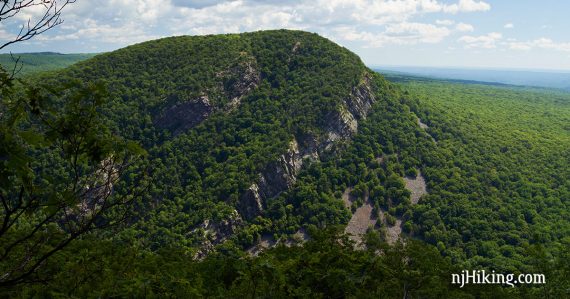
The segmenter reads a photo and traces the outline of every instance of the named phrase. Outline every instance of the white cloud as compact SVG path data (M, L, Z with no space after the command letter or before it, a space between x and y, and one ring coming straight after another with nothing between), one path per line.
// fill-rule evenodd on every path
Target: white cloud
M465 45L464 47L468 49L477 48L491 49L497 47L497 42L502 39L502 33L492 32L485 35L477 36L463 36L458 39L458 41L464 43Z
M462 32L470 32L474 31L474 27L472 25L464 23L458 23L455 28L457 31Z
M551 39L542 37L542 38L537 39L529 41L522 41L512 40L505 43L508 48L512 50L522 50L526 51L534 49L546 49L566 52L570 52L570 42L555 42Z
M96 40L100 42L114 44L123 44L127 45L153 39L159 38L162 36L148 34L138 26L138 24L130 22L119 26L113 26L106 24L101 24L97 21L92 19L87 19L81 28L73 33L56 35L57 36L39 35L36 40L45 41L85 40ZM130 34L125 35L125 31Z
M328 0L322 5L330 11L339 7L346 9L357 8L350 16L357 21L364 21L371 24L384 24L394 20L405 21L409 19L413 15L425 13L437 13L441 12L455 14L461 12L468 12L487 11L491 9L491 5L483 1L465 0L459 0L459 2L452 4L444 4L434 0L398 0L400 1L388 0L375 1L373 0L354 0L350 1L344 0ZM454 21L446 20L440 20L444 23L437 25L451 25Z
M410 43L416 43L420 42L427 43L435 43L440 42L443 38L447 37L450 33L449 29L443 27L439 27L431 24L417 23L398 23L400 24L391 25L387 27L385 34L397 40L401 40L403 44Z
M454 24L455 22L452 20L444 19L446 20L437 20L434 22L438 25L449 26Z
M386 31L379 33L363 32L359 32L350 27L339 28L336 32L341 39L349 41L357 41L366 42L366 47L382 47L388 44L405 45L411 45L421 43L437 43L441 41L446 37L450 35L451 31L447 28L430 24L405 22L386 26Z
M514 24L512 23L508 23L504 25L504 28L508 29L512 29L514 28Z
M438 14L480 11L490 10L490 5L483 1L469 0L455 0L451 3L441 0L161 0L98 0L96 5L93 1L78 1L65 10L63 16L65 23L56 29L41 36L42 41L80 40L89 43L107 43L120 47L147 39L163 36L188 34L192 35L203 34L228 33L282 28L308 30L336 39L345 40L355 39L366 42L368 47L390 44L438 43L452 33L474 31L471 25L460 23L453 28L455 21L443 19L431 24L414 22L415 17L427 14ZM16 27L12 26L7 32L13 32Z
M470 12L487 11L491 9L491 5L483 1L467 0L461 0L456 4L446 5L443 7L443 11L448 13L455 14L459 12Z
M7 32L2 28L0 28L0 40L3 41L7 41L12 40L16 38L16 36L12 34Z
M22 9L16 14L15 13L14 18L20 21L26 21L31 20L31 24L38 20L44 15L45 7L42 3L42 1L34 0L30 2L34 3L34 5L30 5ZM15 2L13 1L8 1L11 2ZM2 1L5 2L7 1Z
M442 5L436 1L432 0L410 0L388 1L353 0L355 1L347 1L348 3L352 3L354 7L341 7L345 10L351 10L349 17L357 22L367 24L380 25L392 22L402 22L407 20L416 14L425 13L432 13L441 11ZM323 2L332 2L334 3L338 1L331 1L327 0Z
M532 45L525 42L509 42L505 45L507 45L509 49L514 50L530 50L532 49Z

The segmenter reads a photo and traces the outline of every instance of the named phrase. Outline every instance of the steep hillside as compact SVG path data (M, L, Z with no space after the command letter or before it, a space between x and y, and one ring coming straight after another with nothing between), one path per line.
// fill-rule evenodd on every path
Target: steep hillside
M321 226L347 223L351 216L338 196L323 193L314 198L296 199L297 191L287 192L297 185L298 176L307 165L326 161L346 147L375 103L381 102L389 109L405 109L399 106L391 108L387 101L392 98L391 89L386 81L363 65L358 56L315 34L291 31L269 31L236 35L168 38L136 45L95 57L45 79L54 83L72 78L87 81L105 80L110 92L110 101L102 108L116 134L139 141L150 153L148 165L138 165L150 169L152 180L150 191L140 205L132 227L125 235L136 235L141 242L155 248L168 244L174 244L207 250L229 238L245 247L250 246L264 233L293 234L309 223ZM374 141L375 156L382 156L380 141ZM405 114L404 119L413 127L416 121Z
M421 234L425 240L439 247L442 252L456 260L469 260L469 264L477 263L508 271L524 268L530 264L529 249L540 248L555 257L570 246L570 200L570 94L559 90L466 84L426 79L402 81L403 87L410 92L410 107L428 126L425 130L438 141L438 146L425 156L423 169L430 191L424 202L416 207L412 221L415 230Z

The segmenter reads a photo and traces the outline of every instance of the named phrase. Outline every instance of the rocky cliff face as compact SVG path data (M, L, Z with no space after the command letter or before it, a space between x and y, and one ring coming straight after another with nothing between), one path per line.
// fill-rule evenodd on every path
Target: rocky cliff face
M204 95L197 98L176 104L166 109L160 117L155 120L155 125L161 128L165 128L171 130L175 136L197 125L207 118L214 110L214 108L211 104L207 95ZM178 102L178 98L170 101Z
M226 95L230 101L223 110L231 111L238 107L242 98L259 85L261 79L256 61L254 57L246 56L245 60L235 65L226 71L216 74L217 77L222 79L223 85L222 87Z
M260 76L255 58L249 56L245 56L242 61L224 71L216 73L216 76L219 80L219 85L212 91L216 92L221 91L226 100L226 104L220 107L212 104L207 91L202 95L196 98L190 99L181 99L176 95L172 95L166 98L166 102L175 103L165 109L154 121L155 125L160 128L169 129L175 136L198 125L213 113L220 110L226 112L230 112L239 106L241 99L258 86L260 82Z
M230 236L238 231L239 227L243 226L243 220L235 209L234 211L227 219L217 222L210 220L206 220L191 232L200 234L203 239L199 250L194 257L197 259L201 259L205 257L208 252L212 251L215 245L223 242Z
M366 73L358 86L354 87L349 96L343 102L339 109L328 114L326 118L327 127L325 137L319 146L320 151L327 151L331 150L337 141L346 140L353 136L358 131L358 121L365 118L375 100L375 98L371 83L372 78L370 74Z
M244 218L250 220L262 214L266 200L274 197L287 190L293 186L304 161L318 161L320 154L331 151L337 142L348 139L356 133L358 128L358 120L365 118L375 100L374 93L372 89L370 74L365 74L360 84L352 89L350 94L343 102L337 111L329 113L326 117L325 135L320 138L310 135L301 137L299 142L296 138L291 141L288 150L278 160L271 163L259 174L259 178L242 196L238 205L238 210Z
M238 206L239 211L244 218L250 220L261 214L264 207L265 200L276 196L280 193L292 187L296 181L296 177L303 163L303 155L295 138L290 143L289 147L286 153L282 155L277 161L271 162L259 176L257 182L253 183L249 188L242 196Z

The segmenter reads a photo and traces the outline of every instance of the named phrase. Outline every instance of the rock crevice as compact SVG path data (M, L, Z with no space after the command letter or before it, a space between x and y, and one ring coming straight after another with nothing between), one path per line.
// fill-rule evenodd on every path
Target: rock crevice
M335 144L340 141L349 139L358 131L358 120L365 119L373 104L376 100L372 86L372 79L370 74L366 73L360 83L353 88L349 96L343 101L338 109L327 114L324 121L327 123L325 138L319 146L321 152L332 150Z

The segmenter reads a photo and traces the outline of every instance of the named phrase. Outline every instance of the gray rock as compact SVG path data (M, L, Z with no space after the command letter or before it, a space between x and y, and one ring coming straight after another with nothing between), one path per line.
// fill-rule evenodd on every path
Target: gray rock
M245 219L249 220L253 219L259 215L263 212L263 201L259 192L259 187L257 183L253 183L243 195L242 195L237 207L239 212ZM262 176L259 180L265 180Z
M257 70L257 64L254 58L253 57L231 68L226 72L218 74L218 76L224 79L224 90L227 96L230 100L224 109L227 111L232 111L238 107L242 98L259 85L261 79L258 71Z
M243 226L243 221L238 212L234 210L229 216L228 218L221 220L217 222L207 219L191 232L192 234L201 233L203 240L199 250L193 258L200 259L204 258L207 254L213 250L215 245L222 243L235 233L236 233L239 228Z
M214 90L221 90L225 97L229 100L224 107L217 107L212 104L206 91L202 96L192 99L181 99L176 95L171 95L164 100L169 103L175 103L164 110L159 116L155 118L154 123L157 127L170 130L175 136L198 125L214 113L221 110L226 112L230 112L234 110L239 106L241 99L258 86L260 82L260 75L257 69L257 63L253 57L247 57L241 62L229 68L228 70L217 73L216 76L219 80L219 86Z
M361 82L358 86L354 87L350 94L344 101L339 110L329 113L326 117L327 124L325 138L319 145L319 152L324 152L331 151L336 143L343 140L347 140L353 136L358 130L358 121L365 118L376 99L371 85L371 78L369 74L365 74Z
M296 180L296 177L302 166L302 156L297 142L294 138L290 143L288 151L284 154L276 161L269 163L259 176L257 182L253 183L242 196L238 205L238 209L244 218L250 220L262 214L264 207L265 200L278 196L282 192L287 190L293 186Z
M197 125L207 118L214 110L206 94L195 99L175 104L164 111L160 117L155 120L155 125L160 128L170 129L174 135L178 134ZM169 99L169 101L179 101L176 99Z

